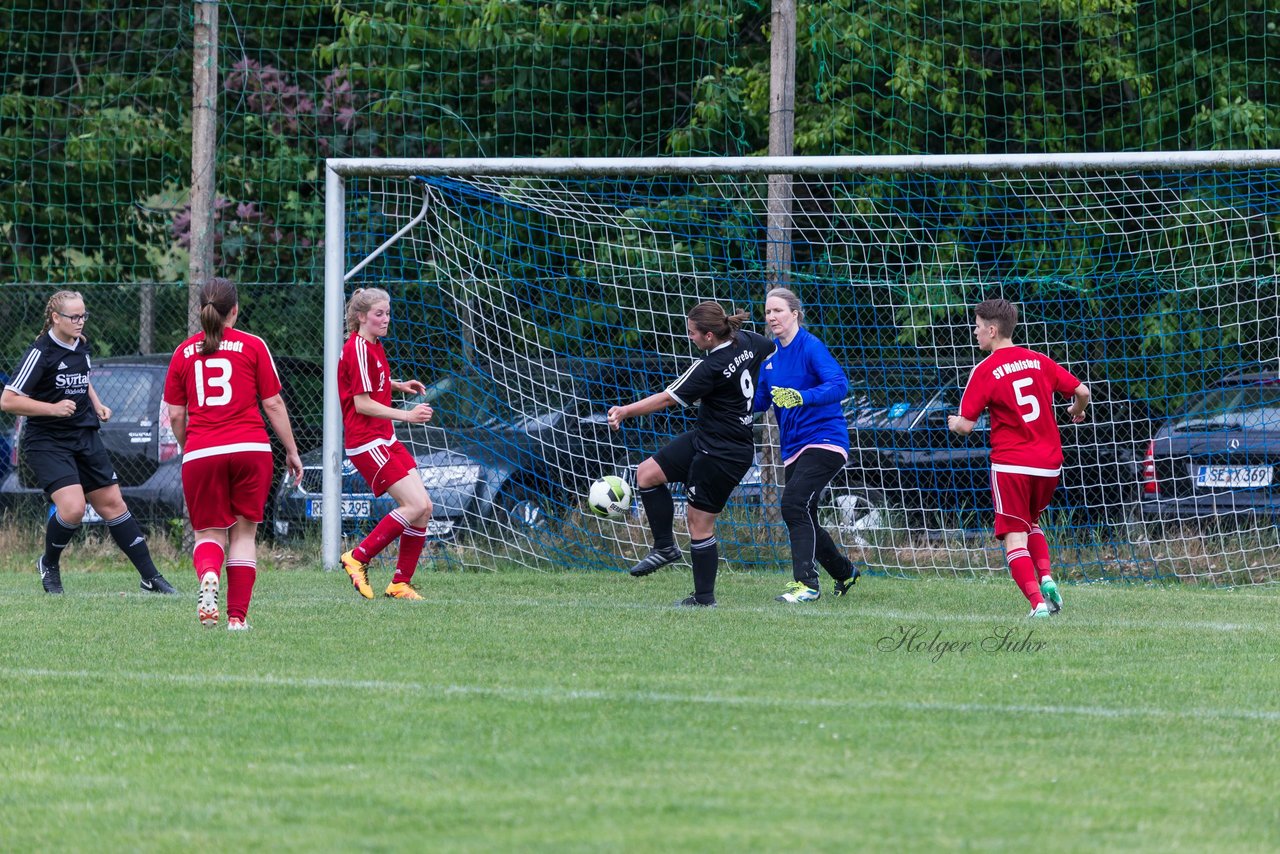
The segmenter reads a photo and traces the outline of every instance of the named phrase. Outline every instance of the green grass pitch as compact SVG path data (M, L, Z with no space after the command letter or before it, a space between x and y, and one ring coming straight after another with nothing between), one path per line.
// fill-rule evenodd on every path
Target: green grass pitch
M1033 625L1012 582L866 578L849 597L790 607L770 601L787 579L780 575L722 575L719 609L689 612L666 607L689 590L687 567L636 580L620 574L420 572L421 603L358 599L342 574L302 571L261 572L247 634L199 627L191 572L168 572L185 594L176 600L141 595L132 572L64 573L67 596L47 597L32 571L11 568L0 573L0 846L7 850L624 850L1029 851L1274 851L1280 841L1280 589L1215 590L1133 585L1064 586L1065 614Z

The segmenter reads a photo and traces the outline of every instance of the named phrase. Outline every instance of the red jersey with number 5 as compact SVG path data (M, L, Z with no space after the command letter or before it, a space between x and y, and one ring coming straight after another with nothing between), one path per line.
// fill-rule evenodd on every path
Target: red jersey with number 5
M187 433L184 448L184 460L191 458L193 452L204 451L198 457L249 450L271 449L258 403L281 393L282 385L269 348L261 338L235 329L226 329L219 350L207 356L200 353L205 333L198 333L180 344L171 358L165 384L164 399L166 403L187 408Z
M358 333L352 333L342 349L338 369L338 389L344 424L344 446L348 456L362 452L372 446L384 444L394 437L394 426L390 420L363 415L355 410L354 396L366 393L373 401L389 407L392 402L391 376L385 351L379 341L370 342Z
M1025 474L1058 475L1063 458L1060 435L1054 410L1053 393L1068 396L1081 384L1079 380L1045 355L1017 346L1007 346L995 351L973 369L964 390L960 407L960 416L975 422L984 410L989 410L993 466L1000 465L1005 471L1026 469Z

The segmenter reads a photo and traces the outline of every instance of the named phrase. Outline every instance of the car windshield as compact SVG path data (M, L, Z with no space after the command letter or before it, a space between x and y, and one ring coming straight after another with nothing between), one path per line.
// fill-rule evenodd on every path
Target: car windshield
M429 403L435 411L430 424L450 429L483 426L488 429L509 428L520 430L533 430L551 424L565 412L583 417L593 410L593 401L582 396L573 379L542 374L537 378L527 375L508 384L490 376L470 375L446 376L427 386L425 393L407 399L406 403ZM595 401L594 407L603 412L609 407L603 402Z
M113 410L112 419L115 423L138 422L158 417L159 384L163 383L165 372L141 366L109 365L93 367L91 378L93 386L102 402Z
M871 370L861 374L850 373L851 394L843 403L843 409L850 424L865 427L882 426L896 422L913 412L918 412L932 402L936 405L946 405L946 401L935 401L937 386L932 375L919 370ZM956 388L955 395L957 405L959 392Z
M1216 389L1207 393L1203 399L1186 414L1177 426L1180 431L1214 430L1280 429L1280 385L1258 385Z
M425 393L405 400L408 404L427 402L434 408L431 425L450 429L479 426L490 429L505 428L530 431L553 426L566 414L581 418L605 414L610 406L628 402L663 387L672 376L654 376L624 364L579 364L572 370L541 365L526 364L518 370L496 367L488 374L467 371L440 379L428 385Z

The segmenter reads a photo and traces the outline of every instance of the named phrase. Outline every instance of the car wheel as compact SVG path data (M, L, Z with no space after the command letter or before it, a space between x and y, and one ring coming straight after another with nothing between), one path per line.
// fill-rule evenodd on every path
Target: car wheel
M552 518L545 498L520 485L508 485L499 493L491 506L491 515L481 523L488 535L498 539L509 533L529 534L549 528Z
M1151 544L1160 541L1165 537L1164 522L1158 518L1149 518L1144 515L1140 499L1134 499L1123 507L1123 516L1121 524L1125 539L1130 545L1150 548Z
M820 511L822 524L831 530L840 532L845 540L856 546L863 547L872 546L892 532L893 526L891 517L892 513L887 500L881 491L866 488L852 487L832 491Z
M525 498L513 502L506 510L507 519L510 525L518 530L523 529L542 529L548 526L551 518L540 501L534 498Z

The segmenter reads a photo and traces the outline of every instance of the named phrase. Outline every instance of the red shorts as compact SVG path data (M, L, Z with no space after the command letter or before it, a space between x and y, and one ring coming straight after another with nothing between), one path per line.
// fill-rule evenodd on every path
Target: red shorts
M188 513L194 531L230 528L239 516L256 523L262 522L273 479L272 453L268 450L219 454L182 462L182 485Z
M390 486L406 476L417 472L417 462L407 449L397 440L392 440L386 445L379 445L361 453L348 456L369 485L375 497L384 494Z
M995 512L994 534L997 539L1003 540L1008 533L1015 532L1029 533L1043 511L1049 504L1059 482L1058 475L1046 476L998 471L993 469L990 474L990 480Z

